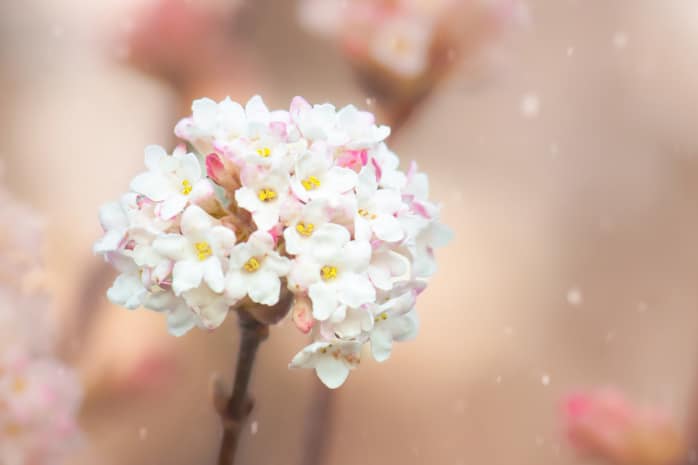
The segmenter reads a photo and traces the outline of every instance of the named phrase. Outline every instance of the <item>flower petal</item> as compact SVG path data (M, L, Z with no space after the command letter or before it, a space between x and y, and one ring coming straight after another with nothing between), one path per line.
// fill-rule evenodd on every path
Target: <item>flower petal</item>
M159 215L162 219L167 220L172 218L182 212L187 204L188 200L187 196L179 194L177 194L168 197L164 202L159 205Z
M277 275L270 271L261 269L256 272L251 274L248 280L248 294L251 300L262 305L272 306L278 303L280 292L280 281Z
M375 301L376 297L375 289L370 281L366 276L352 273L345 273L342 277L341 287L339 293L339 300L349 306L355 308L367 303L371 303Z
M181 228L182 232L185 237L196 236L205 232L213 227L215 220L199 206L191 205L183 212L181 220Z
M179 296L184 292L200 286L204 272L204 267L201 262L186 260L175 263L173 271L173 277L172 288L175 294Z
M206 259L203 263L204 272L203 275L203 279L213 292L219 293L223 292L225 284L221 263L218 257L213 256Z
M335 389L341 386L345 382L348 377L350 369L341 359L336 359L331 356L323 356L318 359L315 367L318 378L330 389Z
M138 175L130 182L130 189L149 198L154 201L162 201L168 198L174 191L170 182L163 176L159 174L150 172L146 172Z
M328 319L337 308L338 304L336 291L333 286L330 286L322 282L313 283L309 288L309 296L313 304L313 317L321 321Z
M390 215L381 215L375 220L371 224L373 232L375 233L377 238L387 242L397 242L404 238L404 231L399 221L394 217Z

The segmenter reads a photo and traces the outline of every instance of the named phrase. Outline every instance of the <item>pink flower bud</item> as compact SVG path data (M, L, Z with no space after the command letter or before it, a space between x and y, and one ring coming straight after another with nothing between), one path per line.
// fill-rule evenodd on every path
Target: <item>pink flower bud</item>
M312 305L310 299L304 295L297 295L292 308L292 318L295 324L300 331L306 334L312 329L315 321L312 315Z
M572 445L583 453L602 458L619 465L669 465L679 458L683 450L681 436L675 425L663 411L631 405L622 394L612 389L602 389L596 391L577 393L568 396L564 403L564 420L567 433Z
M225 189L229 192L233 192L240 187L239 172L233 163L225 158L215 153L211 153L206 158L207 175L211 180Z

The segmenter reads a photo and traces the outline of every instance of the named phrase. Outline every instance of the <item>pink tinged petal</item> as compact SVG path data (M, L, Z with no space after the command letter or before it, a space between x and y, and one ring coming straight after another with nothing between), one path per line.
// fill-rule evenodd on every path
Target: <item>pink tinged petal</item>
M93 246L93 252L96 254L103 254L115 251L119 249L125 237L126 229L113 229L106 232L106 233L101 239L97 240Z
M393 342L392 334L385 327L377 327L372 331L370 335L371 351L373 356L376 361L381 362L388 360L391 354Z
M302 333L307 334L311 330L314 325L315 321L312 316L312 304L307 296L296 296L291 312L293 321L296 326Z
M372 157L371 161L374 167L377 181L380 182L382 177L382 170L380 165L376 159Z
M312 284L309 288L309 296L313 305L313 317L318 320L323 321L328 319L337 308L338 304L336 291L333 287L321 282Z
M262 204L259 200L254 190L248 187L242 187L235 191L235 199L237 203L240 207L245 209L250 212L254 212L259 209Z
M207 259L203 262L203 270L204 268L203 279L213 292L219 293L223 292L225 285L224 277L221 263L218 257L213 256Z
M179 194L168 197L164 202L159 205L158 215L164 220L168 220L174 217L183 211L188 202L188 198L184 195Z
M332 223L326 223L313 233L309 238L312 242L312 255L320 262L326 262L333 259L350 240L350 234L347 229L339 225Z
M174 336L179 337L185 334L195 326L198 319L197 315L185 304L182 302L181 304L177 305L168 312L167 319L168 332Z
M152 245L153 249L159 254L173 260L183 260L195 257L190 243L183 236L176 234L164 234L155 239Z
M295 119L303 112L309 111L312 107L302 96L296 96L291 100L290 111L291 116Z
M130 182L130 189L149 198L154 201L162 201L166 199L174 193L171 183L162 175L150 172L146 172L138 175Z
M202 234L213 227L216 222L214 218L207 214L203 209L195 205L191 205L184 212L181 219L181 229L184 236L192 236Z
M248 294L251 300L260 304L270 306L274 305L279 301L280 287L280 281L277 275L270 271L261 269L256 272L251 274L248 279Z
M215 153L210 153L212 154L207 155L205 161L207 174L212 180L220 185L223 179L226 174L224 165L219 155Z
M366 276L350 273L341 276L342 281L339 293L339 300L343 303L350 307L357 308L364 304L375 302L376 296L376 291L369 279Z
M239 270L233 270L228 272L225 278L225 295L234 301L238 301L247 295L247 285L246 278Z
M204 267L202 263L195 261L178 261L173 268L173 277L172 288L176 296L178 296L185 292L198 287L202 282L204 271Z
M194 124L205 130L211 130L217 121L218 105L216 102L208 98L203 98L194 101L192 105L192 110L193 114L192 117Z
M330 355L320 356L316 363L315 367L318 378L330 389L335 389L341 386L346 380L349 374L350 369L342 359L336 359Z
M371 224L373 232L374 232L377 238L387 242L396 242L402 240L404 237L404 232L400 223L395 217L388 215L381 215L375 220Z
M137 274L120 274L106 293L110 302L124 307L128 309L135 309L141 306L141 304L147 293L147 292Z

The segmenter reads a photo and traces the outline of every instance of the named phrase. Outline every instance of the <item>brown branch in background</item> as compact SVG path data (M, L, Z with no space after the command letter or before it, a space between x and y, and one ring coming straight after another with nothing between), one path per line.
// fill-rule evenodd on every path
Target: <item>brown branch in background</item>
M253 402L248 393L248 389L257 351L260 344L268 337L269 329L268 325L259 322L243 309L238 312L238 319L240 331L240 342L232 394L226 402L224 395L221 391L220 384L215 386L214 403L222 418L223 436L217 465L233 465L242 427L252 410Z
M318 386L311 400L310 410L307 416L305 435L301 465L322 465L326 463L327 451L329 448L331 434L333 403L333 396L334 392L322 384L318 382Z

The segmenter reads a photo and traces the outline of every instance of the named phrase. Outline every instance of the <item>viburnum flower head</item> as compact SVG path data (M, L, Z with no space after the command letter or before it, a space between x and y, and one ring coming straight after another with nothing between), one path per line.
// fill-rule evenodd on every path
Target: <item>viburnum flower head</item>
M147 172L137 176L120 201L103 206L100 216L105 233L93 248L121 272L107 295L114 303L130 308L144 307L166 313L170 331L179 336L194 327L213 329L221 324L229 311L256 305L256 315L288 301L281 294L292 293L293 320L301 332L312 332L315 341L293 358L290 366L315 368L322 383L336 389L359 363L363 346L368 344L375 359L382 362L390 356L394 342L410 339L418 329L415 302L435 268L433 248L447 243L452 233L438 221L439 207L428 200L428 181L413 163L407 173L399 170L399 159L384 143L391 129L376 124L374 116L351 105L338 109L330 104L312 105L300 97L293 98L289 110L270 111L258 95L243 106L227 98L219 103L206 98L193 102L193 115L178 122L174 133L194 149L188 152L181 144L171 155L155 145L146 149Z

